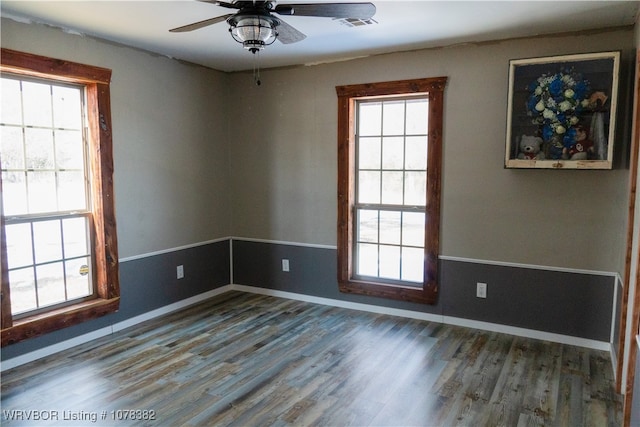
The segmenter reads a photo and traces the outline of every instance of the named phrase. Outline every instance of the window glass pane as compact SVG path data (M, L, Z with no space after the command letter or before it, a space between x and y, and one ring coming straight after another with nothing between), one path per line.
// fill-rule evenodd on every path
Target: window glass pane
M380 272L379 276L382 278L400 280L400 247L392 246L380 245L380 267L379 265Z
M67 289L67 299L73 299L88 296L92 294L90 277L92 277L90 258L86 257L67 261L65 264Z
M425 240L425 214L422 212L403 212L402 233L402 244L405 245L423 247Z
M81 172L73 171L58 172L58 209L62 211L69 210L82 210L86 209L86 195L84 179L84 174Z
M359 171L358 176L358 203L380 203L380 172L372 171Z
M403 196L402 192L403 190L403 172L382 172L382 203L385 204L401 205Z
M0 98L1 102L0 107L0 122L4 124L22 124L22 120L20 82L17 80L3 78L1 79Z
M381 161L380 157L381 155L381 143L379 137L367 137L365 138L359 138L359 152L358 150L359 160L358 165L359 169L380 169Z
M24 169L24 151L22 133L22 128L2 126L1 128L0 141L0 161L4 170L9 169Z
M404 135L404 105L405 105L404 101L388 101L383 104L383 135Z
M414 135L418 134L422 135L426 135L428 131L427 121L428 115L428 100L408 100L406 104L406 117L407 121L406 130L406 135Z
M82 135L81 131L67 131L57 130L55 133L55 150L57 167L61 169L84 169L84 156Z
M358 210L358 235L357 240L363 242L367 242L378 243L378 210L362 210Z
M405 172L405 204L411 205L426 206L426 173L422 172Z
M51 86L46 84L23 81L22 85L23 89L24 117L24 124L28 126L33 126L52 127L52 117Z
M37 308L37 301L36 296L34 272L33 268L22 269L9 271L9 276L11 303L11 310L13 315Z
M62 244L59 220L54 220L50 221L33 222L33 228L34 248L36 263L42 263L62 259Z
M56 200L55 172L30 172L27 173L29 212L34 213L51 212L56 211L57 207Z
M422 283L424 275L424 249L402 247L402 280Z
M362 243L358 243L358 274L364 276L378 276L378 246L374 244Z
M401 212L381 211L380 214L380 243L395 244L400 245L401 227Z
M383 169L393 169L402 170L404 162L404 137L385 137L383 141L383 162L382 160Z
M90 247L88 243L88 234L87 219L83 217L63 219L63 230L64 250L65 258L71 258L90 254Z
M406 159L405 168L411 170L427 170L427 136L414 137L406 137Z
M5 233L7 249L7 253L8 269L14 269L18 267L25 267L33 264L32 242L31 235L31 229L30 224L7 224L5 227Z
M358 128L358 136L377 136L381 134L381 121L382 103L359 103Z
M47 264L36 267L36 271L38 294L38 302L40 307L60 303L65 301L65 295L64 278L63 263L59 262L60 263Z
M2 172L2 192L4 213L6 216L17 215L27 213L27 196L25 175L24 172Z
M77 88L57 86L53 86L53 102L54 114L53 116L55 128L76 129L81 129L82 120L81 109L81 91Z
M27 169L34 169L38 170L49 169L54 169L53 131L47 129L25 128L26 160Z

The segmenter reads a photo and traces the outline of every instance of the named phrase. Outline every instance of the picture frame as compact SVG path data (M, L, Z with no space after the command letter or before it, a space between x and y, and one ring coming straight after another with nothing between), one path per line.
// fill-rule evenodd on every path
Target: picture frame
M550 169L612 169L613 161L615 126L620 60L620 51L612 51L514 60L509 61L509 83L505 159L505 168Z

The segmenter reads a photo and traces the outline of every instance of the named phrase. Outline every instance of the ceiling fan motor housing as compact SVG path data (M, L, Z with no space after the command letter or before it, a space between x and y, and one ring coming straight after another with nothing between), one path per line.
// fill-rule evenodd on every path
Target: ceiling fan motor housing
M264 9L252 8L245 8L226 20L230 26L229 30L235 41L242 43L244 48L254 53L275 42L278 35L276 28L280 25L280 21Z

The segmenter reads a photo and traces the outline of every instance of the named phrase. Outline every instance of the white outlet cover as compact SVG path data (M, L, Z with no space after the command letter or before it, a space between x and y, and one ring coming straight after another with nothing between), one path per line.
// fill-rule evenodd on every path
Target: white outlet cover
M178 265L176 269L177 279L181 279L184 278L184 269L183 265Z
M291 271L290 270L289 267L289 260L287 259L282 259L282 271L287 272Z
M485 283L478 282L477 285L477 292L476 296L479 298L486 298L487 296L487 284Z

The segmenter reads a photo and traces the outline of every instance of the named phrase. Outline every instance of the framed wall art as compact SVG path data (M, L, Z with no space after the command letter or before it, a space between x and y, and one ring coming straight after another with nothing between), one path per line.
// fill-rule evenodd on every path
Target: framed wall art
M505 161L505 168L601 169L612 169L620 52L607 52L512 60L509 67L509 85Z

